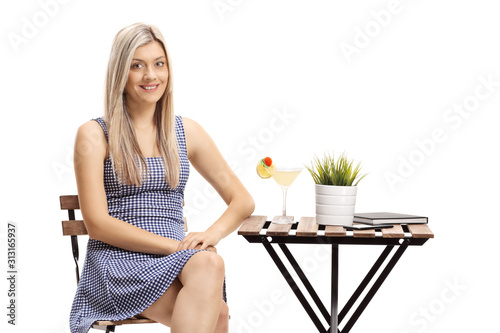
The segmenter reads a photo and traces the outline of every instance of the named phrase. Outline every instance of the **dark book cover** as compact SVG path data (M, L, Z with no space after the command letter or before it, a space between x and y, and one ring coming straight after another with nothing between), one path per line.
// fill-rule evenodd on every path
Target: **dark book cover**
M369 213L354 213L354 222L369 224L417 224L428 223L428 218L423 216L410 215L406 214L395 213L385 212L373 212Z

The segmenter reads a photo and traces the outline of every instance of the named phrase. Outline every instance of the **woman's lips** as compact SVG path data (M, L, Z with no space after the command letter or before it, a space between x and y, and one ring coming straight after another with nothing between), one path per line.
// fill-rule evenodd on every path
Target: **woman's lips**
M160 84L155 84L157 85L140 85L141 89L147 92L154 92L158 89L159 85Z

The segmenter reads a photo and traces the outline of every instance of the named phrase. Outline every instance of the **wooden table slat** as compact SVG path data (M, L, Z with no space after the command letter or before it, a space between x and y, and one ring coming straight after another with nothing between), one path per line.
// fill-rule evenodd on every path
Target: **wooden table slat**
M283 224L271 223L266 233L267 236L288 236L291 229L292 224ZM288 219L294 220L294 216L287 216ZM275 216L272 220L276 220L279 216Z
M373 229L370 229L366 230L353 230L353 237L358 238L374 238L376 237L375 230Z
M343 228L343 226L341 226L327 225L325 228L325 236L330 237L345 237L346 235L346 229Z
M386 238L404 238L404 231L401 226L402 225L395 225L391 228L383 228L381 229L383 237Z
M414 238L434 238L434 235L430 229L427 224L408 224L407 226L409 230Z
M313 217L301 217L297 228L296 236L301 237L317 237L318 228L319 226L316 222L315 218Z
M290 231L293 224L285 224L283 225L274 223L266 224L267 216L253 215L244 220L237 234L244 236L256 236L260 235L263 228L267 226L266 236L290 236ZM434 238L434 235L427 224L407 224L408 229L403 229L401 225L396 225L392 228L387 228L379 229L382 233L382 238L390 239L391 238L404 238L405 234L404 230L409 230L413 238L422 239ZM300 237L324 237L318 235L319 230L319 226L316 222L314 217L301 217L298 223L295 236ZM75 234L86 234L83 221L63 221L64 235ZM331 226L327 225L325 227L325 237L347 237L346 229L341 226ZM356 238L375 238L376 234L373 228L368 230L353 230L352 235ZM288 217L293 220L293 216Z
M267 219L267 216L253 215L244 220L238 231L238 235L248 236L255 235L259 235L260 231L264 225Z

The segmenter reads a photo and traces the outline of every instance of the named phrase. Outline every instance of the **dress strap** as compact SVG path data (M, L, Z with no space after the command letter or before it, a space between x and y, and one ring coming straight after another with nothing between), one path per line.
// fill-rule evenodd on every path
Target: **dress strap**
M108 137L108 133L105 121L101 118L103 117L98 117L100 118L91 119L99 123L103 130L105 134L107 142L108 140L109 142Z
M186 141L185 137L184 126L182 116L176 115L175 116L175 128L177 140L177 143L180 149L185 151L187 150L186 145Z

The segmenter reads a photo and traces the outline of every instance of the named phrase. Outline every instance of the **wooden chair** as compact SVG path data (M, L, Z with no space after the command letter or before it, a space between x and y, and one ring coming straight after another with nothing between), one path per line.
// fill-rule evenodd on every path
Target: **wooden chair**
M80 277L78 261L79 261L79 250L77 237L83 235L88 235L88 233L83 220L75 220L75 210L80 209L78 197L77 195L62 195L60 198L60 202L61 210L67 210L69 220L62 221L63 236L71 236L72 252L76 267L76 281L78 282ZM97 329L104 330L107 332L115 332L115 326L134 324L156 323L154 320L133 317L128 319L117 321L97 321L93 323L92 328ZM187 224L185 223L184 227L187 232Z

